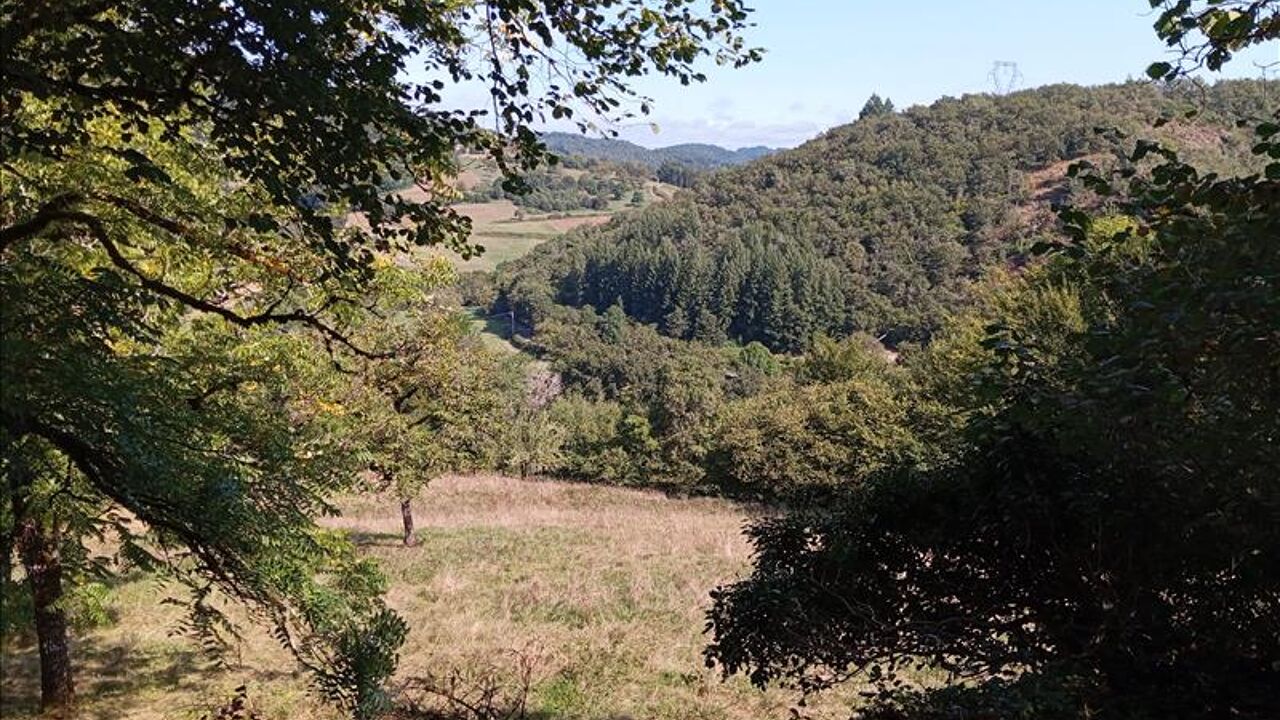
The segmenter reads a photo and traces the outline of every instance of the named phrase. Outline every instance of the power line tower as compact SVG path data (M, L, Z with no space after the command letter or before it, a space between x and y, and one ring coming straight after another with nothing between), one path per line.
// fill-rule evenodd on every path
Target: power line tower
M1023 79L1022 75L1016 62L1008 61L995 61L988 76L992 83L996 95L1004 95L1016 89Z
M1280 61L1265 63L1256 62L1252 63L1260 70L1261 78L1263 82L1263 92L1268 95L1272 95L1271 88L1272 83L1267 82L1271 79L1271 74L1273 70L1280 70Z

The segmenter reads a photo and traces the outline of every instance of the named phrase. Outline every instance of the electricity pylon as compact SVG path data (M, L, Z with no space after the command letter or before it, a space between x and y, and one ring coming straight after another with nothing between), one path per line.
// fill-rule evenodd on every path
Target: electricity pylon
M1016 62L1006 61L995 61L989 74L996 95L1004 95L1016 89L1023 79Z

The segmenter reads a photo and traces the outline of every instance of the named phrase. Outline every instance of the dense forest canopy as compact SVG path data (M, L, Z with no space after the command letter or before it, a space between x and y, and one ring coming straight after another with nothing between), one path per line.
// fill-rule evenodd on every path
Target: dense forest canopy
M506 302L534 324L555 303L604 309L617 302L634 318L675 337L710 341L759 341L776 351L802 351L815 334L871 333L891 343L924 339L937 329L948 310L962 304L971 283L992 266L1023 264L1031 247L1055 233L1051 204L1071 200L1077 187L1066 178L1067 162L1088 157L1104 163L1129 164L1125 137L1143 130L1215 170L1229 172L1258 168L1248 133L1234 127L1234 118L1263 116L1276 82L1232 81L1206 86L1189 82L1162 88L1139 82L1100 87L1050 86L1004 96L972 95L898 112L875 112L794 149L707 176L674 202L616 219L607 226L582 230L540 249L499 276ZM1172 120L1158 130L1149 127L1161 116Z
M1274 717L1280 637L1278 437L1280 293L1276 286L1280 161L1276 123L1257 124L1255 152L1269 160L1265 174L1223 177L1198 171L1166 147L1137 144L1161 160L1150 174L1109 174L1078 168L1095 192L1125 197L1113 216L1064 209L1065 234L1045 263L1000 284L997 296L954 315L925 353L908 358L905 368L917 378L914 406L943 402L942 426L919 415L889 461L822 500L752 525L757 558L751 577L716 591L708 658L763 685L784 682L810 692L862 676L880 690L871 718L954 718L957 707L976 716L1056 718ZM974 683L920 691L898 681L925 665ZM910 451L923 438L935 452L923 462Z

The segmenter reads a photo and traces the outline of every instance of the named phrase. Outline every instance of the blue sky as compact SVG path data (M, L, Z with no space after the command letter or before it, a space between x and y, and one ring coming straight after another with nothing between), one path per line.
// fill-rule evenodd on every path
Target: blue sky
M880 0L754 0L756 26L747 34L750 42L767 50L763 63L743 69L707 67L708 83L689 88L659 78L645 78L636 87L655 101L651 119L659 132L643 122L616 127L624 138L650 147L686 142L709 142L731 147L750 145L793 146L829 127L850 121L873 91L890 98L900 108L949 96L991 91L989 75L994 60L1016 61L1023 77L1021 88L1060 82L1095 84L1142 77L1148 63L1162 58L1167 50L1150 29L1155 18L1145 0L914 0L905 3ZM1260 77L1263 72L1252 63L1280 62L1280 46L1274 43L1239 56L1224 75ZM1280 66L1270 69L1270 77L1280 76Z

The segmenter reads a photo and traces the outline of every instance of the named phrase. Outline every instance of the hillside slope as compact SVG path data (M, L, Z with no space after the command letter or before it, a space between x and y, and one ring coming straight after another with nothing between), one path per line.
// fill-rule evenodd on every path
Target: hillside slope
M500 276L502 300L536 323L561 304L605 308L619 301L628 314L675 337L763 342L774 350L801 350L815 333L845 335L859 330L885 336L889 342L926 338L949 308L963 302L967 286L990 266L1023 263L1026 250L1054 228L1050 205L1078 192L1064 178L1070 161L1081 158L1123 163L1134 134L1161 139L1208 167L1228 172L1251 168L1250 139L1223 117L1264 114L1267 94L1277 92L1277 82L1231 81L1208 87L1159 88L1145 82L1096 87L1050 86L1004 96L972 95L859 121L833 129L801 147L708 176L676 199L547 244ZM1129 138L1097 133L1107 127L1121 129ZM1162 115L1172 120L1157 130L1151 123Z

